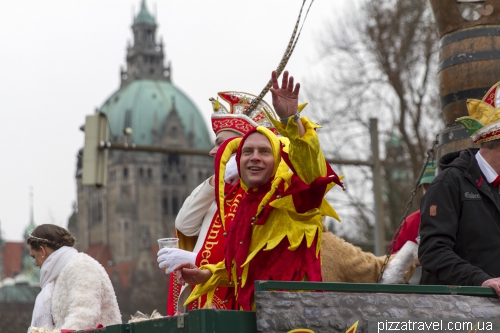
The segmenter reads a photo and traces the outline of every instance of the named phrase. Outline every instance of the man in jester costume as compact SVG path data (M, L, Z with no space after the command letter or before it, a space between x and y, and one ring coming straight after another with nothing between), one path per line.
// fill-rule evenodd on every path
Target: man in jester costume
M185 201L176 218L176 229L179 240L179 249L163 248L158 253L159 268L164 268L167 274L171 273L176 266L180 263L189 261L197 266L208 264L215 264L224 259L224 251L227 229L222 226L216 202L215 191L215 174L198 186ZM216 136L214 147L209 154L214 158L220 146L227 140L236 137L241 137L257 126L265 126L275 133L278 133L266 114L276 117L273 109L263 100L256 104L253 113L244 114L250 104L257 96L246 93L233 91L218 92L218 100L211 98L213 113L211 119L213 130ZM170 281L167 308L167 315L186 312L187 308L182 305L191 291L191 287L184 287ZM219 287L214 294L212 307L220 309L233 309L234 291L227 291L225 287ZM224 176L226 184L223 186L229 187L239 180L234 155L227 163ZM189 304L189 309L195 309L202 308L207 298L203 296ZM228 104L228 108L219 102L219 98ZM305 105L299 105L299 110L303 109Z
M282 149L284 145L273 132L264 127L259 126L251 130L243 137L226 141L217 152L215 181L217 201L222 226L228 231L224 234L226 241L223 260L215 264L202 265L200 269L192 263L179 264L175 269L179 282L196 285L186 304L206 293L208 304L212 302L213 293L221 286L235 286L236 309L253 310L253 285L255 280L322 281L320 255L322 231L322 216L331 216L338 219L337 214L324 198L325 194L336 184L344 186L325 160L319 145L316 129L320 127L298 113L298 96L301 84L294 85L293 78L284 72L281 89L278 84L277 73L272 73L272 91L274 109L282 122L277 121L269 117L278 131L289 140L289 153ZM229 190L225 184L223 175L228 161L235 152L239 181ZM288 167L280 167L281 161L285 161Z

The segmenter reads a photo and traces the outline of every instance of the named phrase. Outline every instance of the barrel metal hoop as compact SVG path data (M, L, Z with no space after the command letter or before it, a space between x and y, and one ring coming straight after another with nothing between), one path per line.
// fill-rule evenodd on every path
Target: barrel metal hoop
M470 138L470 134L468 132L465 127L461 126L462 127L457 127L455 130L453 127L451 131L444 131L438 134L438 146L454 141L463 139Z
M490 86L486 87L469 89L455 92L449 94L444 96L440 99L441 103L441 107L443 108L447 105L454 102L468 98L471 98L482 99L485 94L487 93L490 88Z
M500 36L500 27L488 27L486 28L481 28L465 30L449 34L441 39L440 44L440 48L448 44L466 39L485 36Z
M439 65L438 72L448 67L453 66L459 64L471 62L481 60L487 60L500 59L500 51L482 51L480 52L476 52L464 53L457 55L451 57L443 60Z

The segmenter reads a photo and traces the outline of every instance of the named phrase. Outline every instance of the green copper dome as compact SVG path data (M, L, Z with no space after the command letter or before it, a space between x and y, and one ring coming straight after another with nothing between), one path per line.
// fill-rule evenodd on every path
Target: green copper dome
M134 20L134 24L141 23L145 23L153 25L157 25L154 18L149 12L146 7L145 0L142 0L141 5L141 9L139 13L135 18Z
M141 79L143 80L135 80L116 91L102 106L100 111L106 114L109 120L110 128L110 138L123 136L123 132L126 127L131 127L133 142L138 145L154 145L153 131L161 132L167 116L175 109L182 121L186 138L193 132L195 148L202 149L211 149L211 142L207 127L200 112L188 97L171 83L167 81Z

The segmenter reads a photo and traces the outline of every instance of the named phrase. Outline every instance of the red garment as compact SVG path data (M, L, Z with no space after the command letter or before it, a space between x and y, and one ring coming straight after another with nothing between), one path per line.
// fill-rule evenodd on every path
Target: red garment
M261 249L249 263L245 285L242 287L243 265L249 257L249 251L252 241L254 225L272 224L279 226L279 221L272 219L268 221L268 217L274 209L269 203L283 196L292 196L296 211L302 213L320 207L328 184L336 180L340 180L327 163L328 173L326 177L319 177L309 185L297 176L293 177L289 187L285 190L285 184L283 180L275 186L275 190L266 203L262 205L262 211L257 215L258 208L262 201L270 192L279 161L275 160L274 173L266 184L248 191L244 194L235 213L227 214L226 223L232 217L224 251L225 255L225 265L231 278L236 285L237 304L241 310L252 311L254 284L256 280L301 281L305 280L321 282L321 257L316 253L318 233L308 248L305 236L297 248L289 251L290 245L286 232L278 245L271 249ZM240 174L240 161L243 144L247 137L258 130L253 130L243 137L238 147L236 158ZM289 160L287 153L282 150L278 156L285 160ZM292 162L288 166L293 167ZM277 154L274 150L276 160Z
M211 264L215 264L225 259L224 253L227 231L231 223L231 219L226 217L225 224L222 224L219 213L219 211L217 211L207 232L207 235L200 250L196 258L195 265L199 267L203 265ZM235 303L235 293L233 287L221 287L219 286L214 293L212 304L211 308L226 310L237 310ZM238 204L240 198L245 192L240 186L231 186L225 182L224 192L225 194L225 211L230 211L232 206ZM208 295L204 295L189 304L189 310L197 309L201 309L205 307ZM217 173L216 178L216 193L219 193L219 178ZM217 160L218 165L221 162Z
M171 274L169 278L168 286L167 309L166 315L169 316L173 316L179 314L177 313L178 303L179 293L181 289L182 286L175 281L174 274Z
M301 281L305 278L309 281L321 282L321 263L320 256L316 256L317 236L309 248L304 237L300 246L293 251L288 250L290 244L286 237L274 249L261 251L253 258L249 265L249 270L246 284L243 288L239 282L237 286L237 303L242 310L251 311L251 306L254 289L254 280ZM269 191L270 183L264 186L258 190L246 193L238 208L233 220L230 225L225 250L226 267L230 272L234 258L237 275L242 277L243 271L241 265L246 261L252 237L252 222L251 218L255 213L258 204ZM263 210L262 216L255 220L255 224L273 223L267 220L267 215L270 211ZM286 269L284 267L283 262L287 262ZM280 192L276 191L275 196Z
M76 332L76 330L70 329L61 329L61 333L69 333ZM96 329L94 328L87 328L89 329L85 329L85 331L90 331ZM101 324L100 324L95 328L102 328L105 327Z
M411 241L417 243L417 239L419 231L420 221L421 217L419 209L417 211L408 216L405 221L399 233L397 240L395 240L391 254L398 252L407 241Z
M496 176L498 177L492 182L492 186L493 188L498 187L500 186L500 176Z

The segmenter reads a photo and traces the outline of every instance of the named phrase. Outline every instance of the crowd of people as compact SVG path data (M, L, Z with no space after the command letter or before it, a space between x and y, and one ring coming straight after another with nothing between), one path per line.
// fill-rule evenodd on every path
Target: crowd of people
M234 91L218 93L219 98L213 100L212 126L216 136L215 145L210 154L214 159L214 175L198 186L184 202L175 224L182 248L163 248L158 253L159 267L171 274L167 314L171 315L199 308L254 310L253 287L256 280L363 282L376 282L384 259L365 252L326 231L323 222L327 216L340 220L334 209L325 199L325 194L335 186L345 188L342 180L325 161L316 131L321 127L301 114L304 105L298 105L300 86L285 70L280 86L277 73L272 71L272 93L273 107L251 95ZM418 243L418 259L413 265L422 266L420 284L492 287L500 297L500 270L494 259L498 250L495 241L500 239L500 110L497 106L499 82L480 100L468 100L469 117L459 118L480 148L451 153L428 165L420 183L424 191L420 210L409 216L394 242L393 257L397 255L407 242ZM66 229L53 225L40 225L29 233L27 244L31 255L40 269L40 284L42 289L36 300L31 327L80 329L121 323L121 317L112 284L103 267L89 256L74 249L75 239ZM407 267L403 282L407 282L413 272L411 267ZM219 99L229 104L227 109ZM440 171L435 178L437 166Z

